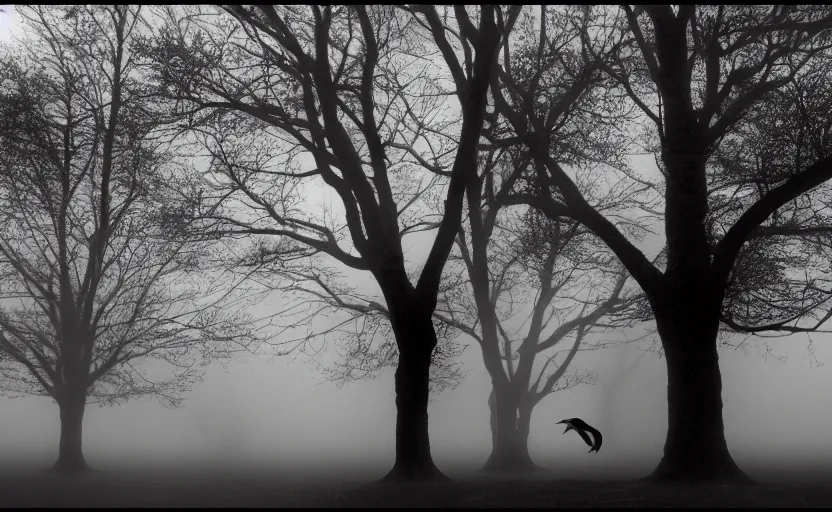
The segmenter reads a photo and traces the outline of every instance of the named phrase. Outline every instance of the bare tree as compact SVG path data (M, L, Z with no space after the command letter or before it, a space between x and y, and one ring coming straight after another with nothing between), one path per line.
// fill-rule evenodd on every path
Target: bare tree
M614 251L646 294L655 316L668 367L669 426L663 459L651 476L652 480L749 482L730 456L724 435L717 337L721 324L744 332L799 332L819 328L829 316L828 260L827 181L832 175L829 133L830 108L828 84L832 14L828 6L665 6L580 8L569 15L571 25L580 27L579 36L564 46L516 53L518 59L508 60L510 45L504 45L506 58L492 87L497 108L534 155L533 171L539 190L511 200L531 203L552 218L571 217L589 228ZM539 109L531 107L542 87L537 70L563 67L587 81L607 81L623 103L637 106L643 119L625 128L643 129L645 148L656 155L663 182L653 186L663 196L667 257L664 271L649 261L618 227L588 202L552 149L551 129L563 115L557 108ZM561 27L547 9L541 32ZM798 249L810 249L811 256L801 257ZM599 123L607 112L598 109Z
M204 362L231 349L230 341L245 343L254 339L246 318L234 315L235 303L224 300L224 311L216 305L229 291L218 294L226 284L218 275L214 287L195 274L208 246L182 242L178 228L164 212L173 208L176 197L165 184L171 161L151 135L155 122L145 114L146 101L135 83L134 62L127 48L140 20L139 8L123 6L54 8L18 6L18 10L30 30L24 51L0 60L0 319L0 385L5 393L51 396L60 407L61 433L56 470L79 470L87 468L82 451L82 424L86 403L116 404L141 395L152 395L168 406L178 405L181 393L197 381ZM155 364L136 366L151 359Z
M480 225L458 235L459 258L464 269L455 287L450 287L437 309L436 317L448 325L472 336L480 346L493 386L489 400L492 434L492 452L483 469L516 471L535 470L527 445L533 410L548 395L596 380L595 375L587 370L567 371L579 351L594 350L626 342L617 331L614 339L596 336L621 330L637 321L641 296L623 290L629 276L591 232L572 220L549 220L533 209L520 216L498 215L497 192L485 190L481 204L469 208L469 221ZM566 339L570 343L567 349L557 350ZM491 187L495 179L485 178L486 187Z
M225 13L194 9L193 14L169 13L166 26L143 47L155 82L185 129L203 138L211 152L212 188L207 190L201 218L214 221L215 233L227 236L246 234L294 243L262 243L263 255L278 256L285 252L323 253L352 269L370 272L384 297L399 354L395 379L397 412L396 463L386 480L418 480L444 478L433 464L429 448L427 414L430 365L437 338L432 320L443 268L460 223L466 181L476 178L476 155L498 38L494 6L479 7L479 28L465 8L443 9L442 16L433 8L278 6L224 6ZM408 211L422 194L406 176L415 170L448 177L444 214L435 222L408 222ZM439 229L418 277L408 275L402 237L420 229ZM301 204L313 186L337 194L337 212ZM459 128L458 144L452 144L434 132L434 123L444 118ZM469 36L459 45L452 44L447 35L461 31ZM451 95L436 80L450 77ZM281 147L279 152L264 151L268 143ZM462 114L441 114L444 109Z

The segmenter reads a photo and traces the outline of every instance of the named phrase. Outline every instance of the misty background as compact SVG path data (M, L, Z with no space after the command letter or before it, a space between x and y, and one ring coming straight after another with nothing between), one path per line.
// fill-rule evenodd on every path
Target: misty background
M314 471L340 471L355 467L383 474L394 461L396 411L392 368L372 380L349 383L340 389L326 380L316 364L320 358L338 357L327 348L318 356L277 357L247 356L223 365L217 362L208 367L203 382L186 395L182 408L167 409L150 397L110 408L87 407L84 424L84 454L91 466L102 469L120 464L219 467L263 466ZM528 447L534 462L560 472L607 474L626 472L639 477L653 468L661 456L667 425L666 370L664 361L645 349L652 340L608 350L580 352L570 368L594 371L599 377L595 386L582 386L548 397L535 410ZM739 349L720 349L726 439L734 459L752 475L757 464L793 467L818 465L832 458L832 403L827 397L832 384L832 355L828 333L810 333L762 340L752 337ZM441 393L429 405L432 456L440 470L447 472L481 467L490 452L491 436L487 400L492 387L476 342L462 335L457 342L469 345L461 358L468 375L458 388ZM0 398L0 464L43 468L53 464L59 436L58 409L49 398ZM576 434L563 435L558 420L579 416L604 433L603 450L591 456ZM20 24L12 6L3 6L6 12L0 14L0 42L7 41ZM277 296L263 302L251 313L256 317L273 314L281 301ZM417 236L406 239L409 261L424 260L417 248L426 247ZM646 252L655 253L661 240L650 240Z

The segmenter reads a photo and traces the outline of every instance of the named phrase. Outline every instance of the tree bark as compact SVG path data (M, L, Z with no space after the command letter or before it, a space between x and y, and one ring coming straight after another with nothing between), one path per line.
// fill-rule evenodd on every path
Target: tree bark
M707 162L708 156L707 146L691 105L689 84L684 80L685 38L679 33L659 47L661 61L673 63L671 67L663 66L663 95L666 111L665 133L662 158L667 170L665 225L668 250L663 292L650 298L665 353L668 375L668 430L662 460L646 480L657 482L713 483L745 484L754 482L741 471L731 456L724 436L722 386L716 341L725 286L714 278L706 222L708 210Z
M58 458L52 469L61 472L76 472L85 471L90 469L85 460L82 449L82 428L86 402L86 394L72 389L59 401L61 429Z
M399 347L399 359L395 377L397 417L396 432L396 459L393 469L380 481L385 482L410 481L448 481L447 477L440 472L433 462L430 450L428 422L429 375L432 353L437 343L436 336L430 316L418 316L414 314L408 318L405 312L405 318L393 319L393 325Z
M747 484L754 483L736 464L730 454L725 437L722 410L722 384L718 358L715 328L711 334L687 325L681 326L674 322L657 318L665 352L668 374L668 429L663 457L658 466L645 480L655 482L717 483ZM691 310L686 317L697 317L697 310ZM700 324L708 324L699 318Z
M519 401L508 391L499 392L494 388L489 398L489 405L491 418L492 440L492 452L480 472L509 472L513 473L537 471L544 469L532 462L528 449L528 437L530 432L531 408L520 408Z

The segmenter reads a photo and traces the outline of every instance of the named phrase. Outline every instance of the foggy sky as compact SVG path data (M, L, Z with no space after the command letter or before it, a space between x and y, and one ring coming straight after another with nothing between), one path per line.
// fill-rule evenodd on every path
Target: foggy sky
M301 355L298 359L251 357L247 362L231 363L227 372L218 363L210 366L203 382L189 393L183 407L171 411L149 398L110 408L88 407L84 423L84 452L92 467L103 467L123 459L137 465L198 462L209 465L225 461L285 466L372 466L382 474L394 461L396 415L392 369L383 373L378 379L348 384L340 390L333 384L324 382L313 362ZM660 460L667 427L666 372L664 361L649 353L644 356L635 345L612 350L579 353L570 369L586 368L598 373L598 383L547 397L534 411L529 447L533 459L539 464L553 468L573 466L595 471L627 465L646 473ZM828 334L795 335L767 341L774 354L789 358L784 362L763 355L760 341L749 339L747 355L743 350L720 349L726 436L732 454L740 466L759 461L819 462L832 458L832 442L827 429L832 420L832 402L826 398L832 382L832 366L811 365L807 345L811 336L819 362L832 360ZM470 344L463 357L468 376L459 388L442 393L429 407L432 454L439 468L446 471L461 465L478 466L488 457L491 439L487 402L491 384L478 347L463 336L459 341ZM49 467L56 457L59 434L58 407L48 398L0 399L0 462ZM578 416L604 432L604 446L596 456L587 454L587 448L575 433L563 435L558 420ZM13 9L7 5L8 12L0 15L0 41L4 41L14 23ZM643 355L632 376L611 386L616 368L623 369ZM611 417L602 414L605 395L616 388ZM270 304L264 302L259 313L268 313ZM404 248L414 248L413 237Z

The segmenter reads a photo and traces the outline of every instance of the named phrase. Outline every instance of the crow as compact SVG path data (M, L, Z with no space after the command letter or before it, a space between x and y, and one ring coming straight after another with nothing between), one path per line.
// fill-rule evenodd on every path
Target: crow
M598 430L592 427L579 418L573 418L559 421L558 424L566 424L567 426L563 434L574 429L591 448L588 453L592 453L594 451L597 453L602 444L602 435ZM587 433L587 432L591 433L594 440L594 442Z

